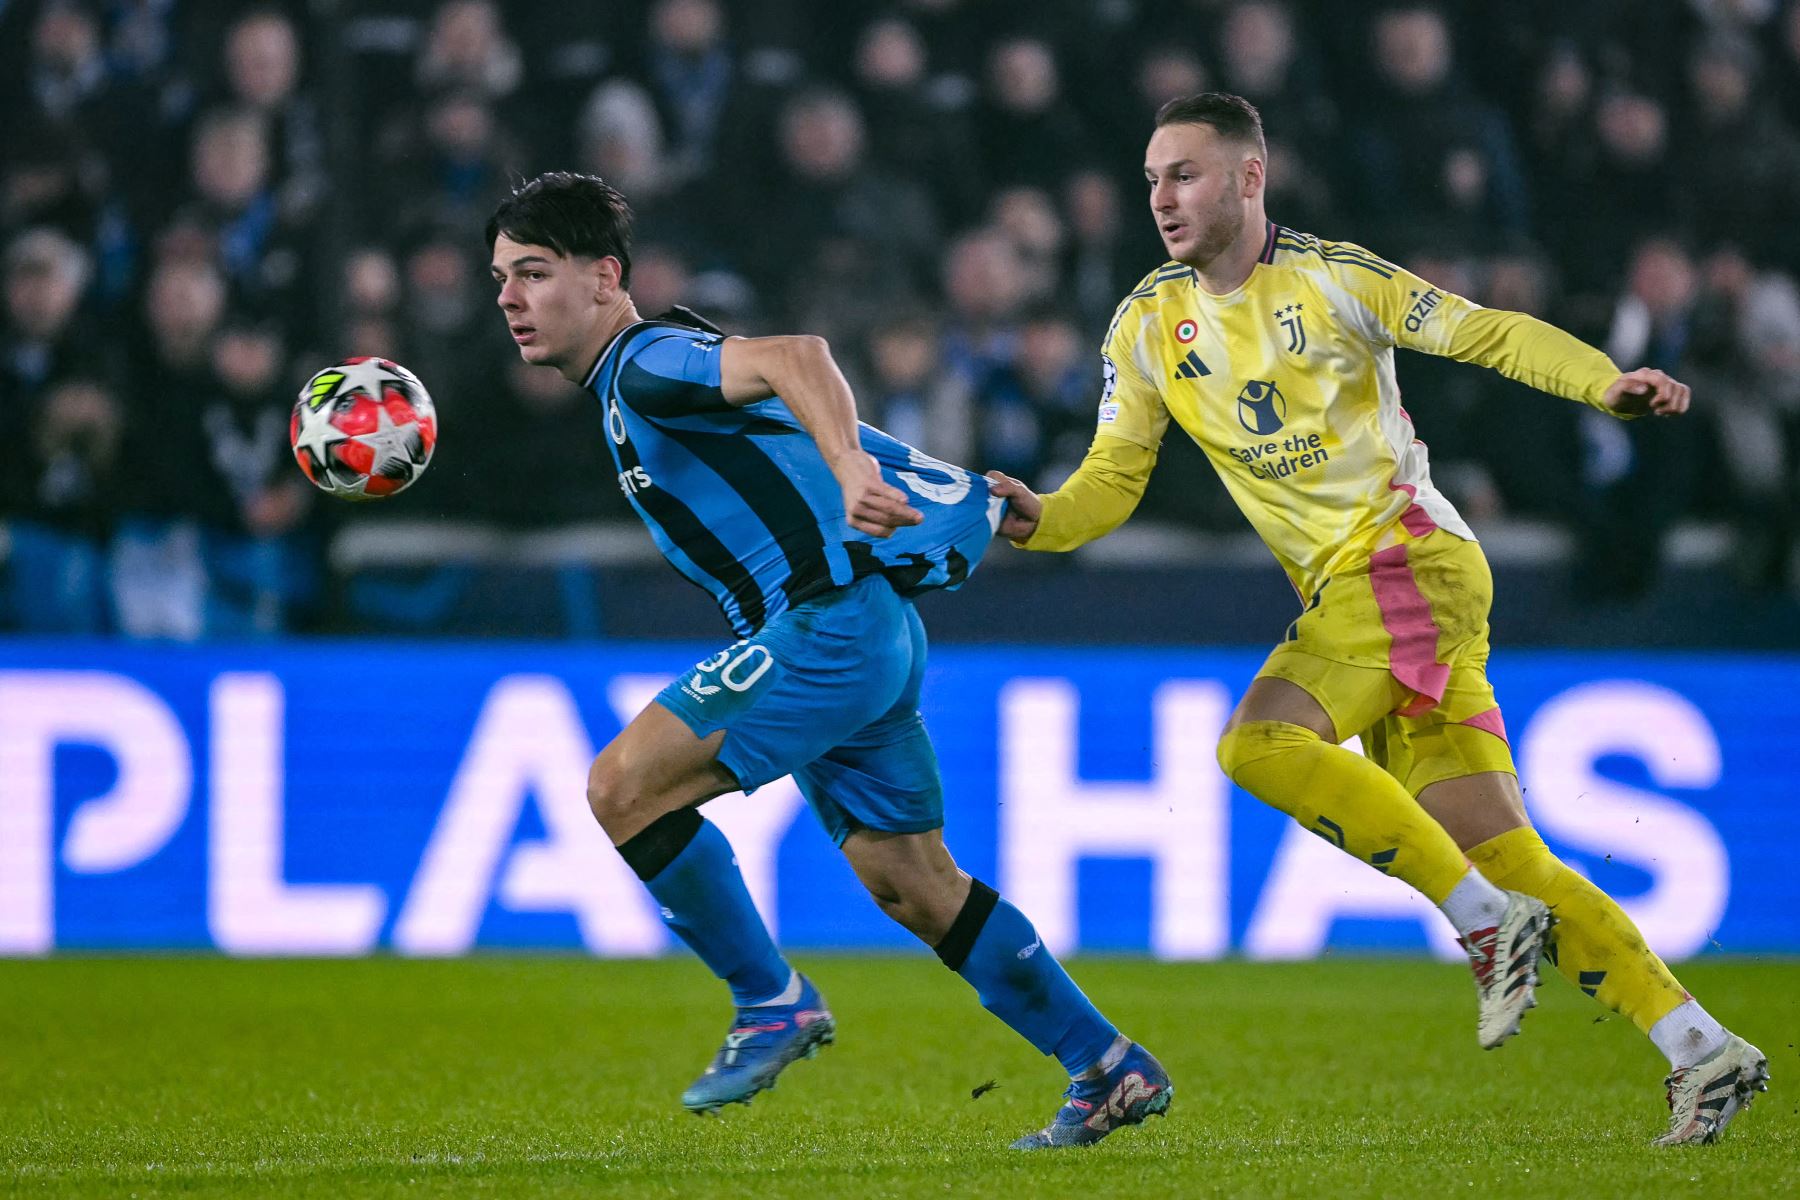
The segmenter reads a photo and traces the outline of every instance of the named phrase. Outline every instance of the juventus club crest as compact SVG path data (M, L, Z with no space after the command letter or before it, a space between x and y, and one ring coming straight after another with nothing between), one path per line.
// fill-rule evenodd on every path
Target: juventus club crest
M1276 309L1274 315L1287 334L1287 352L1298 355L1304 351L1307 341L1304 323L1303 305L1297 303Z

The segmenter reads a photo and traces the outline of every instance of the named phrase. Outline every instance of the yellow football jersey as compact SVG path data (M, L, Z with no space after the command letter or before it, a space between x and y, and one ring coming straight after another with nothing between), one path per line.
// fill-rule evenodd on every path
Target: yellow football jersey
M1227 295L1205 293L1193 270L1173 261L1153 272L1121 303L1103 342L1104 385L1096 441L1078 475L1051 497L1028 549L1067 549L1113 528L1134 508L1171 416L1205 451L1237 503L1306 598L1343 563L1370 556L1396 526L1418 535L1437 527L1473 541L1474 534L1431 481L1427 453L1400 401L1393 356L1395 345L1480 363L1544 390L1600 407L1604 391L1620 372L1603 353L1528 315L1482 309L1353 244L1330 242L1270 224L1262 254L1246 283Z

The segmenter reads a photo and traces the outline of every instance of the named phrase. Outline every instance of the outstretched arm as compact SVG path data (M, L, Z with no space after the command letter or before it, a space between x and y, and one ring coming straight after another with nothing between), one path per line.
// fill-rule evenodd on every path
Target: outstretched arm
M1102 435L1096 437L1079 469L1055 492L1041 497L1017 480L996 471L988 473L992 494L1008 499L1009 509L998 532L1026 550L1067 551L1107 534L1124 522L1140 502L1157 457L1157 451L1124 439Z
M1490 367L1519 382L1629 419L1649 413L1666 417L1687 411L1691 389L1658 369L1644 368L1622 373L1607 355L1558 328L1525 314L1500 310L1474 309L1466 314L1451 337L1446 353L1454 359Z
M1370 320L1363 330L1374 346L1394 345L1485 366L1533 388L1580 402L1623 419L1649 414L1669 416L1687 411L1691 390L1662 372L1648 367L1624 373L1605 353L1552 325L1524 313L1478 307L1459 295L1443 291L1404 269L1377 259L1383 270L1369 270L1366 263L1339 262L1332 270L1334 281L1361 302Z
M729 337L721 345L721 386L726 402L738 407L779 396L815 441L843 491L846 519L853 529L878 537L889 537L896 528L920 524L924 516L908 504L904 493L882 480L876 461L861 449L854 398L824 339L808 335L756 338Z

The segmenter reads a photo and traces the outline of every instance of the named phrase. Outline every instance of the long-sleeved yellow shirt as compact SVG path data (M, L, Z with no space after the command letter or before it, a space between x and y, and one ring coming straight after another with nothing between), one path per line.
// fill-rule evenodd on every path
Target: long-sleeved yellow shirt
M1128 517L1142 496L1171 416L1202 447L1242 511L1307 599L1343 564L1367 557L1404 529L1416 534L1437 526L1472 541L1475 536L1430 479L1427 453L1401 403L1392 356L1396 345L1491 367L1530 386L1603 409L1602 394L1621 372L1604 353L1526 314L1483 309L1351 244L1328 242L1270 224L1264 252L1244 285L1220 297L1202 291L1192 270L1172 262L1151 273L1120 305L1103 342L1104 383L1097 435L1080 469L1045 502L1038 529L1020 546L1033 550L1068 550L1108 533Z

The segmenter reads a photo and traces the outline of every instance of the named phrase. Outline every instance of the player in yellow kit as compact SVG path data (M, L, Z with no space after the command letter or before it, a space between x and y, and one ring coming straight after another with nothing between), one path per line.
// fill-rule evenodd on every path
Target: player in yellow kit
M1068 550L1110 532L1129 516L1143 492L1171 417L1201 447L1300 595L1302 610L1251 685L1219 741L1219 763L1237 784L1355 856L1417 888L1443 910L1469 950L1481 1000L1478 1039L1490 1048L1514 1032L1531 999L1536 959L1554 912L1556 931L1543 947L1563 974L1644 1030L1670 1060L1668 1144L1710 1141L1767 1080L1766 1056L1723 1028L1684 991L1616 903L1552 855L1527 820L1499 708L1486 676L1491 576L1473 533L1431 481L1426 451L1399 400L1392 350L1396 345L1487 366L1540 389L1622 417L1685 412L1689 389L1657 370L1620 371L1603 353L1528 315L1482 309L1353 244L1330 242L1271 223L1264 213L1265 149L1258 112L1240 97L1214 92L1172 101L1159 112L1145 167L1152 210L1172 261L1152 272L1120 305L1103 342L1104 383L1097 435L1079 471L1058 491L1040 498L1018 481L992 473L994 491L1011 502L1000 532L1028 550ZM1338 746L1361 733L1367 759Z

